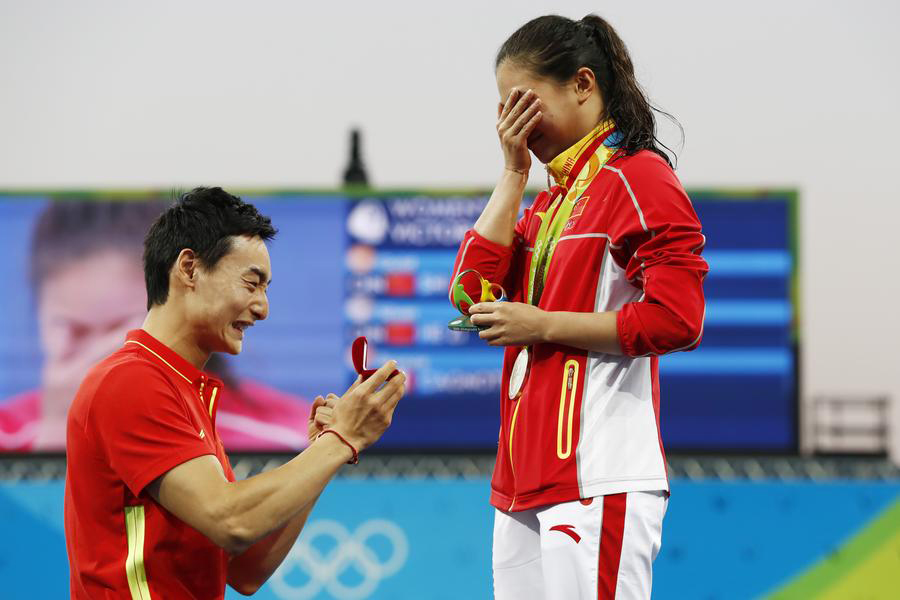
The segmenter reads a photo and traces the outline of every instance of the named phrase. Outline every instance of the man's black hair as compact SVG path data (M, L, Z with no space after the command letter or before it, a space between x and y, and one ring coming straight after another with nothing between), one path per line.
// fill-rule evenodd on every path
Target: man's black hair
M268 217L261 215L254 206L218 187L199 187L180 195L174 204L159 217L151 227L145 238L143 262L148 301L148 309L166 302L169 290L169 273L181 251L187 248L194 251L205 269L212 269L231 249L234 236L258 237L265 241L272 239L277 232Z

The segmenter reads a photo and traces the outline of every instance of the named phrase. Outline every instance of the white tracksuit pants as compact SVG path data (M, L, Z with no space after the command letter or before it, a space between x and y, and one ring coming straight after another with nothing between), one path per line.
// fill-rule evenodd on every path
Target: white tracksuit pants
M665 491L621 493L553 505L512 513L496 510L493 540L494 595L497 600L649 600L651 595L652 564L660 548L662 524L668 501Z

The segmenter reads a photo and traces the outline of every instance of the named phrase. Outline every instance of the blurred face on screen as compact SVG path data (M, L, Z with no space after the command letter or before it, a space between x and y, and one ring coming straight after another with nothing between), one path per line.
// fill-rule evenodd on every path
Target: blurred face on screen
M535 100L540 99L542 117L528 138L528 148L542 163L547 164L586 135L597 125L602 109L602 101L592 73L589 69L581 69L571 81L563 83L536 74L529 68L513 60L503 60L496 70L496 78L500 99L498 107L498 115L514 89L523 94L529 90L533 91L533 96L521 100L526 108Z
M65 441L65 417L69 404L88 368L121 346L126 331L139 327L146 313L146 296L139 256L115 249L109 249L74 259L52 271L41 284L38 317L41 341L45 356L42 374L42 428L36 446L40 448L63 448Z
M185 299L186 314L189 325L200 348L209 353L222 352L237 354L241 352L245 331L258 320L265 319L268 314L267 288L271 279L271 267L269 254L266 245L260 237L234 236L230 251L217 262L212 269L197 268L193 290Z

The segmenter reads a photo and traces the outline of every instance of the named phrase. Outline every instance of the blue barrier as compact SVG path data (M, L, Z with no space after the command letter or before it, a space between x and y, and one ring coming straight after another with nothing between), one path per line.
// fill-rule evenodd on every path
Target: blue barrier
M263 599L470 599L491 598L490 556L492 509L487 505L488 480L408 480L387 478L371 480L336 480L324 493L300 539L283 566L255 597ZM655 566L654 599L724 599L756 598L771 592L840 548L847 540L900 499L900 483L869 483L844 481L821 484L810 483L691 482L675 480L664 527L663 547ZM63 598L68 594L68 573L62 515L63 482L31 483L0 483L0 513L3 522L0 543L0 594L4 598ZM240 597L230 591L226 598Z

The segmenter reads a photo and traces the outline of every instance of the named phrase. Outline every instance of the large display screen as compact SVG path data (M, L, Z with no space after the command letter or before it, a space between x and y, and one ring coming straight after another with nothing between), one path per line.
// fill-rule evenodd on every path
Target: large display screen
M355 377L348 350L355 336L366 335L370 343L370 366L393 357L410 376L409 391L397 410L393 425L376 447L386 450L490 450L497 444L502 351L486 346L476 335L449 331L445 325L458 314L448 301L447 292L455 254L464 232L474 223L488 198L483 194L427 193L353 195L292 193L242 195L272 219L280 233L269 245L273 274L269 318L248 331L241 356L214 356L207 368L225 380L227 392L221 399L216 423L227 449L234 451L273 451L303 448L309 402L318 394L343 393ZM56 196L0 194L0 231L6 251L0 256L6 285L0 304L7 325L0 332L0 452L60 451L64 448L65 412L80 380L93 363L119 348L127 330L141 326L146 305L140 256L143 234L167 202L151 194L97 194ZM691 193L708 241L704 255L711 268L705 284L708 305L704 341L696 351L661 358L662 432L668 450L747 450L790 451L796 447L796 344L794 310L793 193L722 192Z

